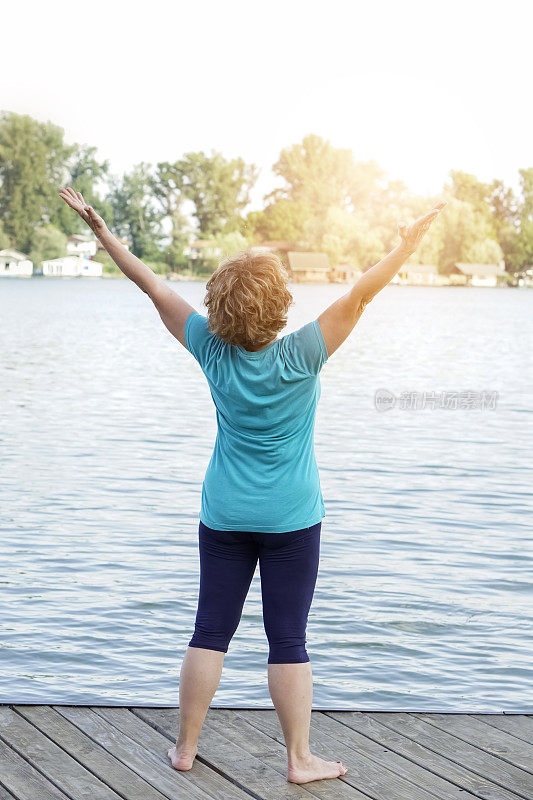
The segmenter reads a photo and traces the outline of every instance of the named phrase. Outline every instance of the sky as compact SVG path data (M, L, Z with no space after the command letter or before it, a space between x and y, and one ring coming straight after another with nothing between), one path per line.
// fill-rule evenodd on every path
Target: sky
M109 160L112 172L119 175L137 163L179 159L187 151L220 151L226 158L241 157L261 170L250 208L261 208L263 196L280 183L270 171L282 149L298 142L308 133L318 134L337 147L351 148L357 161L374 159L394 179L402 179L412 191L438 195L452 168L474 173L482 180L500 179L517 188L519 168L533 166L533 135L531 37L533 5L525 0L441 2L358 0L240 2L236 0L221 2L104 2L78 3L61 1L46 3L21 0L5 8L0 108L52 122L64 128L66 141L97 146L99 158Z

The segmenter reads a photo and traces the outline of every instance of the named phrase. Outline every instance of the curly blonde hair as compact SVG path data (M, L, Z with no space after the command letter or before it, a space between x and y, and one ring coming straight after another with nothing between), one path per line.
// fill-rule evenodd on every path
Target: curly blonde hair
M269 344L286 325L288 310L294 299L288 287L288 274L279 256L268 250L247 249L226 258L220 263L207 282L204 303L208 310L208 324L211 331L227 343L240 346L250 350L259 349Z

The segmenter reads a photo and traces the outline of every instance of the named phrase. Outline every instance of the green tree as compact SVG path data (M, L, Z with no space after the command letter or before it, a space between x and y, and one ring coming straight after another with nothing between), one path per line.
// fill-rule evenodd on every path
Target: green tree
M385 254L383 240L378 229L372 226L364 216L332 205L323 217L317 216L310 217L305 223L302 243L304 247L313 251L326 253L332 266L347 262L364 270L376 262Z
M263 210L250 212L247 217L249 232L255 241L267 241L271 240L297 242L302 238L306 221L312 216L310 208L305 202L292 200L288 198L281 198L270 204Z
M221 249L221 255L217 262L224 258L233 256L238 252L247 248L248 244L246 239L239 231L233 231L233 232L217 234L214 238L215 243Z
M389 182L384 172L374 161L356 162L351 150L333 147L330 142L312 134L304 137L301 142L283 150L272 170L285 183L265 197L267 204L263 213L257 213L250 219L257 239L288 240L312 250L326 252L334 265L345 260L365 268L386 253L387 245L397 238L398 205L404 204L407 191L401 182Z
M131 250L137 257L158 262L161 258L161 252L158 246L161 235L161 222L163 214L156 204L154 194L154 184L152 170L149 164L142 162L133 167L131 172L123 175L121 179L113 178L111 191L107 197L107 201L112 209L112 228L116 235L131 241Z
M256 181L258 172L254 164L247 164L240 158L226 160L220 153L213 151L210 156L202 152L188 152L176 165L176 169L181 175L181 190L186 198L192 201L194 208L193 215L199 227L199 235L203 238L210 238L221 233L228 233L239 229L242 222L242 212L250 201L250 191Z
M67 146L63 140L63 130L49 122L41 123L26 115L20 115L10 112L3 112L0 116L0 211L5 231L9 237L11 245L24 252L30 249L35 228L43 221L49 222L57 205L56 193L64 173L64 166L74 150L74 146Z
M527 268L533 266L533 168L519 169L521 196L517 212L518 220L518 229L515 243L515 248L509 259L512 267L516 270Z
M224 258L232 256L238 252L247 248L249 243L244 235L238 231L230 231L232 232L219 233L210 238L215 248L218 247L220 251L219 255L199 258L194 260L191 265L195 273L199 275L206 276L211 275L218 265Z
M493 185L480 181L474 175L462 171L450 170L451 181L450 188L453 196L459 200L470 204L476 211L481 213L490 219L491 213L490 201L493 190Z
M511 188L505 186L501 180L493 180L490 202L495 236L503 252L507 269L512 269L517 257L519 249L520 216L518 199Z
M456 262L479 263L499 263L503 258L503 252L493 236L494 231L492 221L485 212L481 212L466 200L460 200L454 197L449 197L447 206L439 225L440 231L438 235L441 241L438 264L441 271L446 273Z
M184 191L185 177L182 162L161 162L157 164L153 180L153 187L154 195L161 208L164 219L170 229L170 242L165 249L164 256L166 263L174 270L184 270L188 265L188 258L184 252L189 242L191 233L191 225L184 211L184 207L188 201Z
M61 257L67 254L67 237L64 232L60 230L52 224L45 224L34 231L30 253L30 258L34 264L34 268L40 267L42 261Z
M10 240L9 236L5 233L3 225L0 219L0 250L10 248Z
M333 147L330 142L314 134L304 136L303 141L283 150L273 168L274 174L285 181L285 185L271 192L265 199L272 202L284 199L300 203L308 207L311 215L315 217L332 206L343 207L349 206L351 199L349 189L355 182L355 164L353 154L350 150Z
M105 219L112 219L112 207L106 199L102 199L97 190L97 185L107 181L109 173L109 162L106 160L102 162L96 157L97 149L91 146L75 144L63 167L63 174L58 181L56 186L70 185L77 191L81 192L86 202L93 207ZM82 233L86 232L86 227L78 215L71 213L68 207L61 199L57 191L53 195L53 203L49 215L50 221L67 234Z

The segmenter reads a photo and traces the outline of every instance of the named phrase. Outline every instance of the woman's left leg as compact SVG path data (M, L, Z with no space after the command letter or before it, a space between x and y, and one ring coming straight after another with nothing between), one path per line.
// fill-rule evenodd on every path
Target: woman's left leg
M168 754L174 767L179 770L188 770L192 767L198 748L198 739L206 714L220 681L225 653L214 650L192 647L188 647L183 660L180 672L179 690L180 702L180 717L179 734L175 745L169 749Z
M305 647L308 616L314 593L319 565L321 522L301 530L282 533L271 533L255 534L256 538L261 537L259 556L264 625L269 643L268 664L306 663L310 661Z
M346 773L346 769L340 761L328 761L311 753L309 743L313 688L311 664L305 647L307 621L316 583L319 561L321 522L306 529L280 534L262 534L263 546L259 553L264 624L270 647L268 661L268 686L283 732L287 749L288 763L287 780L301 784L311 781L338 777Z
M241 618L242 610L257 563L258 547L249 534L245 532L218 531L210 528L199 522L200 582L198 604L194 631L181 666L179 687L180 709L180 727L176 745L167 752L174 767L181 770L187 770L191 768L197 749L198 739L205 717L220 680L225 653Z

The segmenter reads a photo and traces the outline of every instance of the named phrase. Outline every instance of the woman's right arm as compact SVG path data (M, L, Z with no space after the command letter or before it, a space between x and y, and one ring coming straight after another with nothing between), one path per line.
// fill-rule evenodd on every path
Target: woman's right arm
M184 331L186 319L195 309L174 291L149 267L133 254L127 250L109 230L104 220L83 199L82 194L69 187L61 189L60 195L70 207L77 212L90 228L122 272L150 297L167 329L178 339L182 345L186 347Z
M442 200L429 212L418 219L410 226L400 222L398 226L401 243L379 262L364 273L354 285L352 289L329 306L318 318L329 356L341 345L352 331L367 305L379 291L389 283L405 262L416 250L421 240L446 203Z

